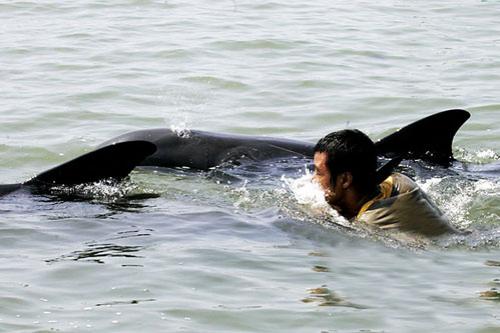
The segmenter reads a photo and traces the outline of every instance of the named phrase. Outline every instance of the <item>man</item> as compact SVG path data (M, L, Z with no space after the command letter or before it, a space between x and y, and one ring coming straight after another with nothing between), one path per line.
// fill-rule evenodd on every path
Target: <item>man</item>
M441 212L411 179L396 172L379 184L377 182L377 157L374 143L371 139L359 130L341 130L327 135L318 141L314 149L314 178L321 186L325 194L326 201L341 215L349 220L377 226L383 229L395 229L422 234L428 236L435 236L455 230Z

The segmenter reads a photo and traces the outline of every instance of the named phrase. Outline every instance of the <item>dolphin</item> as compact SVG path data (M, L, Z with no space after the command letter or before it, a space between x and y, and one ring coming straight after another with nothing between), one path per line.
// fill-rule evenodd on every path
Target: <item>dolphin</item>
M168 129L158 128L156 129L140 130L124 134L105 142L104 145L115 143L126 142L130 140L140 140L152 142L159 148L155 153L145 158L139 165L144 166L155 166L171 168L176 167L187 167L198 170L207 170L225 163L239 164L243 160L262 161L277 158L282 158L295 156L300 157L310 157L313 153L314 144L290 139L252 136L208 132L199 130L190 130L184 134Z
M167 129L160 128L129 132L109 140L102 144L95 150L44 172L22 183L0 185L0 196L25 188L38 193L56 185L72 185L93 182L108 178L123 179L137 166L147 166L173 168L178 167L186 167L198 170L207 170L226 164L240 164L246 161L263 161L281 158L313 158L314 143L282 138L215 133L195 130L180 133ZM376 142L377 153L381 157L391 158L378 170L377 179L382 182L403 159L417 159L447 167L454 161L451 147L454 135L470 116L469 112L459 109L438 112L408 125Z
M171 168L180 167L186 167L198 170L207 170L221 165L242 163L246 161L265 161L270 159L300 157L312 159L315 144L301 141L282 138L215 133L196 130L190 130L179 133L165 128L158 128L129 132L107 141L102 145L139 140L154 143L158 151L139 162L139 166L151 166ZM458 130L470 116L469 111L458 109L453 109L434 114L417 121L376 142L377 153L381 157L393 159L379 170L378 178L383 180L402 159L420 159L428 162L446 167L450 165L454 160L452 152L452 142L455 135Z

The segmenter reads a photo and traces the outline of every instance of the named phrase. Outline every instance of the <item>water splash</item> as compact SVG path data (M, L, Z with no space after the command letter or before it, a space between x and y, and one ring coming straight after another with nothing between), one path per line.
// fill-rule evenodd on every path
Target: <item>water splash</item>
M454 157L461 161L469 163L487 163L496 161L500 161L500 154L491 149L482 149L475 151L470 151L460 148L454 152Z
M448 217L452 223L460 229L469 229L467 228L483 225L494 225L499 223L500 219L498 206L500 195L500 183L498 180L484 179L475 180L467 179L456 176L450 176L441 178L433 178L423 181L416 181L419 185L436 203Z
M50 195L66 200L76 199L77 200L95 200L110 203L118 201L134 192L138 192L139 186L129 181L118 182L108 179L93 183L89 183L70 186L65 185L59 186L55 186L50 189Z
M307 206L311 208L313 212L324 214L335 214L333 210L325 200L323 191L318 183L313 180L313 176L309 170L305 167L305 174L298 179L289 178L284 175L280 178L291 191L296 201L301 205Z
M319 184L313 180L313 175L307 167L304 168L304 175L296 179L289 178L284 175L280 178L288 190L292 192L293 197L299 205L299 209L313 220L319 221L320 224L329 224L333 223L342 227L353 228L353 225L338 214L326 201L324 197L324 193Z
M248 182L249 181L245 180L242 186L234 189L232 190L234 194L236 194L237 198L238 198L233 204L234 207L239 208L244 208L246 207L253 202L249 191L247 187Z
M188 126L187 121L182 121L184 122L179 122L181 123L171 125L170 128L176 135L182 138L189 138L191 134L191 131Z
M426 248L432 244L443 247L465 246L469 248L480 248L500 245L500 192L500 181L496 179L471 179L458 175L436 177L425 179L417 179L417 183L431 198L457 228L469 231L468 235L454 235L433 241L398 233L391 233L380 230L367 230L361 225L349 222L341 217L326 202L319 184L313 181L311 172L306 169L303 176L296 179L289 178L285 176L281 178L287 193L293 197L294 204L284 207L288 214L301 220L313 222L327 227L334 226L346 227L341 229L349 234L363 238L369 238L380 241L391 247L409 247L417 249Z

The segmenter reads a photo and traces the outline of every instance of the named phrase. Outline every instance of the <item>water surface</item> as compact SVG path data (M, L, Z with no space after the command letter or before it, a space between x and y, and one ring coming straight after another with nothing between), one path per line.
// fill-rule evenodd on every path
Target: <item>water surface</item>
M105 140L128 131L154 127L193 128L221 132L288 137L312 142L336 128L359 128L376 140L415 120L444 109L465 108L473 116L459 132L454 143L455 157L467 163L455 165L456 174L430 169L418 181L457 226L473 231L470 236L438 239L425 246L412 246L401 240L355 232L303 202L292 186L304 178L306 160L268 166L265 173L238 168L225 175L176 170L163 173L148 169L136 170L129 181L117 187L105 185L80 190L85 200L62 201L60 196L34 196L21 192L0 200L0 332L130 332L139 330L154 332L417 332L433 329L442 332L496 332L500 330L499 313L500 258L499 111L500 4L496 1L346 2L314 1L141 1L45 1L0 1L0 66L2 102L0 106L0 182L17 182L91 149Z

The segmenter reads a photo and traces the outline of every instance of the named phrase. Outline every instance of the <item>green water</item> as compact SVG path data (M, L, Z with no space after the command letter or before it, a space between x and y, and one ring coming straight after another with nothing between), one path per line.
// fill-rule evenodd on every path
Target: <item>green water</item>
M1 183L20 182L41 171L87 151L111 137L133 130L156 127L194 128L220 132L288 137L313 142L328 132L345 127L359 128L376 140L409 123L439 110L467 108L473 116L455 136L455 157L479 168L498 165L500 158L500 75L499 69L500 3L496 1L345 2L265 1L46 1L0 1L0 156ZM123 187L100 187L90 201L64 202L20 192L0 200L0 332L164 332L425 332L500 332L499 306L500 270L500 189L497 166L492 175L432 177L418 180L456 225L473 230L472 236L440 240L424 249L402 246L399 242L350 233L328 225L300 203L277 173L245 184L228 184L198 173L137 171ZM127 193L153 193L157 198L124 200ZM303 167L287 177L301 178Z

